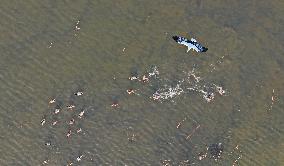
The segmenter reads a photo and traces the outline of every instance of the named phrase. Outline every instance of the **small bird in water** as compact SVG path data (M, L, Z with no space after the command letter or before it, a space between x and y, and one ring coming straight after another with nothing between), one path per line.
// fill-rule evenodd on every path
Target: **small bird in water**
M79 155L76 159L78 162L81 161L81 160L83 156L82 154L80 157Z
M45 124L46 120L44 119L41 120L41 125L43 126Z
M43 165L48 164L48 161L50 160L44 160L42 164Z
M71 130L69 130L66 135L66 136L68 139L71 135Z
M67 105L66 107L69 109L75 108L75 105Z
M75 123L75 120L73 118L69 121L69 125L71 125Z
M52 124L52 126L55 126L58 122L59 121L54 121Z
M145 75L143 75L142 79L142 83L143 82L145 83L149 81L149 78Z
M130 81L135 80L139 80L139 77L137 76L132 76L128 78L130 79L128 80L132 80Z
M127 92L129 94L134 94L136 92L132 89L128 89Z
M190 49L192 49L196 51L197 52L205 52L209 49L205 47L204 47L193 38L191 38L191 40L185 38L180 36L173 36L172 38L179 44L184 45L188 47L187 51L188 53Z
M77 129L77 133L78 133L82 132L82 128L78 128L80 129Z
M118 102L114 102L110 105L113 107L118 107L119 106Z
M79 113L78 118L82 118L83 114L84 116L85 110L84 110Z
M55 109L54 114L58 114L60 111L60 109Z
M216 88L217 92L221 95L224 95L225 94L225 90L223 90L223 88L219 86L216 86Z
M55 103L56 99L55 98L51 100L50 99L49 104Z
M74 95L79 96L83 95L83 92L79 91L79 92L74 93Z

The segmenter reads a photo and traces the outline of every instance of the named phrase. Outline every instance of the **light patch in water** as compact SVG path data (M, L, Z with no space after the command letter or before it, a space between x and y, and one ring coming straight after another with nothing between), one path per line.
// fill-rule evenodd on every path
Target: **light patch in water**
M209 85L202 84L200 81L203 80L201 77L196 75L195 70L193 67L192 71L188 72L187 74L187 78L185 79L188 84L187 86L189 86L187 89L191 91L194 91L202 94L202 96L207 102L211 102L215 97L215 93L211 91L215 91L218 93L222 96L227 92L220 86L215 84L209 83Z
M192 77L195 83L199 83L201 79L201 77L197 76L195 72L195 68L192 69L192 70L187 73L187 78L186 79L188 83L189 83L193 82L191 81L192 79Z
M159 74L159 70L158 72L157 66L154 66L152 69L152 71L148 73L148 74L149 77L153 77L154 75L155 79Z
M224 95L226 92L223 88L223 87L213 84L215 86L216 90L220 95Z
M194 91L202 95L203 98L208 102L209 102L213 101L215 97L215 93L220 94L222 97L226 92L222 87L213 83L208 83L204 82L203 78L198 75L195 70L195 68L192 69L192 70L188 72L184 72L186 76L185 77L185 78L179 81L174 87L170 86L164 85L164 88L159 89L150 96L153 100L166 100L171 99L185 92L183 88L180 87L183 87L190 91ZM136 80L141 81L144 83L149 82L151 77L158 78L159 72L156 65L152 67L151 71L143 75L143 77L139 76L132 76L128 78L131 80Z
M202 94L203 98L208 102L210 102L214 99L215 95L214 93L205 91L201 89L195 88L187 88L188 90L195 91Z

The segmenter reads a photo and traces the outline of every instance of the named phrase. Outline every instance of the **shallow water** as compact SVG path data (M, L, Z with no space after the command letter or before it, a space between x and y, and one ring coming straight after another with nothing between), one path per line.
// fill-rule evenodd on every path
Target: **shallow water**
M76 165L236 165L283 165L284 161L283 126L284 86L284 33L284 2L279 0L267 1L208 1L204 0L182 1L121 1L84 0L78 1L3 1L0 10L1 15L0 38L0 80L1 108L0 113L1 141L0 165L65 165L72 163ZM209 89L215 84L223 87L226 91L224 97L216 94L214 100L208 103L202 98L202 94L188 89L194 85L186 79L188 73L194 69L196 75L201 77L201 81L193 84ZM198 54L192 51L186 54L186 48L178 46L170 37L174 35L181 35L189 38L193 37L210 49L205 53ZM168 100L156 101L150 98L155 91L168 86L174 87L182 80L183 93ZM128 78L134 74L142 75L150 71L154 65L159 69L158 78L151 78L149 82L130 81ZM215 161L207 147L220 142L224 148L220 159ZM130 88L136 89L136 94L130 96L125 92ZM197 155L202 152L208 155L200 161ZM69 103L76 106L72 111L65 108ZM84 91L83 96L74 96L73 92ZM119 104L118 109L110 106L116 100ZM56 98L56 104L47 104L52 98ZM54 114L55 107L62 109L59 114ZM78 115L84 109L85 115L80 119ZM68 125L71 118L75 118L75 124ZM67 139L66 135L69 130L73 131ZM52 126L53 121L58 121L58 125ZM83 154L80 162L75 159ZM41 125L42 118L46 120L45 124ZM80 127L83 132L75 133Z

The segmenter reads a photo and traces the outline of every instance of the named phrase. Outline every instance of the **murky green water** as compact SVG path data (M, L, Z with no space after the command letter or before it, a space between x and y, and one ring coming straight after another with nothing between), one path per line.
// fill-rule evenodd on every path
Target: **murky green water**
M1 137L0 165L65 165L72 163L76 165L240 165L284 165L284 150L283 121L284 93L283 88L284 82L284 33L284 2L280 0L266 1L208 1L204 0L178 1L146 0L142 1L118 0L114 1L90 0L72 1L68 0L58 1L43 1L29 0L23 1L5 1L1 2L0 50L0 92L1 96L0 125ZM188 90L190 83L182 82L183 93L169 100L154 101L150 98L155 91L167 85L174 86L180 81L186 78L186 74L194 68L196 75L201 76L200 87L215 84L222 86L227 92L224 96L216 95L213 101L208 103L203 99L201 94ZM192 51L186 54L186 48L178 46L171 38L172 34L193 37L210 49L206 53L198 54ZM149 84L127 79L134 73L140 76L150 71L152 66L157 66L159 73L158 78L151 78ZM207 147L216 143L222 143L224 148L220 159L215 161ZM136 89L136 94L130 96L125 92L130 88ZM80 90L85 93L81 96L74 96L73 93ZM115 100L120 104L118 108L110 107ZM73 103L76 107L71 111L65 107ZM80 119L77 115L85 109L85 115ZM56 104L47 104L52 98L56 98ZM200 153L207 154L204 159L199 160ZM54 114L55 107L62 109L58 114ZM68 124L73 117L75 124ZM71 137L65 137L71 129ZM41 125L42 118L46 120L45 124ZM81 161L75 160L82 155ZM58 120L56 126L51 124Z

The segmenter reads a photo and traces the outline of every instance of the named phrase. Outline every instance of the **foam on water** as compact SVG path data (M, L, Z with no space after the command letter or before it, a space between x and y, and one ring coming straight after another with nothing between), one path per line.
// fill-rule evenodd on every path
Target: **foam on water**
M173 87L169 86L164 85L166 86L165 87L158 90L152 95L152 98L155 100L164 100L171 99L177 96L182 94L184 92L182 88L181 89L180 84L175 84L177 85Z

